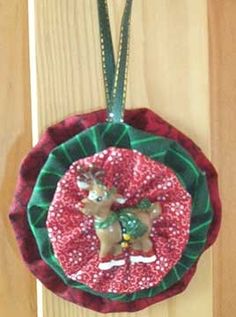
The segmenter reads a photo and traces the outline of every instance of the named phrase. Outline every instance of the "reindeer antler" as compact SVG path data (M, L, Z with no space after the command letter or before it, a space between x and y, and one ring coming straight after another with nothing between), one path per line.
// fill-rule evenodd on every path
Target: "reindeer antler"
M96 167L95 165L91 164L88 168L82 167L84 166L77 167L78 176L77 180L80 182L87 183L87 184L96 183L102 183L102 179L105 173L104 171Z

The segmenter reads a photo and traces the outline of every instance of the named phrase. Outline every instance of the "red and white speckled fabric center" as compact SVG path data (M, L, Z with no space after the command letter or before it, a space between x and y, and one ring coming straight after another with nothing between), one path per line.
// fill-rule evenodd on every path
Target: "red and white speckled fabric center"
M191 197L182 186L172 170L134 150L123 149L111 147L92 156L74 162L58 184L54 198L48 212L47 225L54 252L66 275L74 280L87 285L98 292L131 293L154 286L160 282L180 258L188 240L189 234L191 206ZM94 219L90 216L86 216L76 207L80 201L88 195L86 191L78 188L76 180L78 173L78 167L86 167L92 164L105 171L103 181L106 186L110 187L115 186L120 194L127 199L126 204L121 207L136 206L142 199L147 198L152 202L160 202L162 207L162 215L153 222L151 236L155 253L157 257L156 261L152 263L131 263L129 250L124 251L125 265L103 271L99 269L99 260L98 256L99 242L93 225ZM115 204L113 210L119 208Z

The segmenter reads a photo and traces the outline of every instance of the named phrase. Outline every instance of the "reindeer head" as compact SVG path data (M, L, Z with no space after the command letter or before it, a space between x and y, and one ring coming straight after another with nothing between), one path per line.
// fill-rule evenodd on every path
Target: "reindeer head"
M111 207L114 202L117 202L121 204L125 203L126 199L119 195L114 187L110 189L102 183L101 178L104 175L104 171L98 169L92 166L86 172L83 168L78 169L79 175L77 179L77 184L79 188L84 190L88 190L88 196L82 200L83 207L81 211L85 214L100 217L106 217L109 213L111 211Z

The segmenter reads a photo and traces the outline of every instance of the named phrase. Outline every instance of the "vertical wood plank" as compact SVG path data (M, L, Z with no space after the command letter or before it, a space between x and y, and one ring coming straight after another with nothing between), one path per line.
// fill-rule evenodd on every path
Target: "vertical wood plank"
M188 0L135 0L132 19L131 48L127 108L134 107L148 106L154 110L191 137L201 146L210 157L209 82L208 73L208 35L207 0L192 1ZM96 0L35 0L36 8L36 24L38 104L39 123L41 131L50 124L63 118L68 114L80 112L87 112L104 106L105 102L100 57L99 37L96 4ZM132 316L155 316L160 315L164 317L207 316L212 316L212 271L211 250L201 258L197 274L186 292L174 298L149 308ZM101 315L65 302L44 289L43 294L43 304L44 316L51 317L69 316L70 317L79 315L89 317ZM116 45L118 41L120 19L125 0L115 1L109 0L112 30ZM125 316L130 314L119 314Z
M31 147L31 128L29 74L28 51L27 3L27 0L12 0L10 1L0 1L0 80L1 84L0 93L0 120L1 124L0 141L1 146L0 167L0 230L1 234L0 247L0 316L9 317L17 316L22 317L32 317L36 316L36 298L35 281L25 267L21 258L8 218L8 211L12 198L15 187L17 173L21 159Z
M223 206L223 214L221 232L218 240L214 248L214 317L236 316L236 255L235 250L236 240L235 231L236 215L235 211L236 207L235 197L236 189L236 167L235 163L236 151L236 128L235 124L236 114L236 22L236 2L228 0L218 0L220 1L209 0L210 52L211 96L212 139L212 148L213 158L218 170Z

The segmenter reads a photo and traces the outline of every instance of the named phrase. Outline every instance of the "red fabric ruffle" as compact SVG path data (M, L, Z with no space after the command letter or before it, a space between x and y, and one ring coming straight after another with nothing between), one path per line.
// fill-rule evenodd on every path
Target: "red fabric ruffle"
M185 289L193 276L196 269L197 263L190 269L178 283L162 293L150 298L139 299L130 303L126 302L114 301L89 294L80 290L67 286L63 282L49 266L41 259L33 236L28 224L26 210L35 183L40 170L45 162L49 153L53 148L89 127L99 122L105 122L105 118L106 114L105 109L87 114L71 116L63 121L48 128L41 138L38 144L31 150L22 163L14 197L10 211L10 217L23 258L32 273L49 289L59 296L67 300L96 311L105 313L112 312L121 312L123 311L132 312L140 310L150 305L168 298L181 292ZM150 110L144 109L127 110L125 114L125 122L138 129L175 140L185 148L191 155L199 167L206 172L209 190L214 213L214 217L209 232L207 242L205 248L207 248L215 241L220 227L221 219L221 206L217 183L217 174L213 166L200 149L194 142Z

